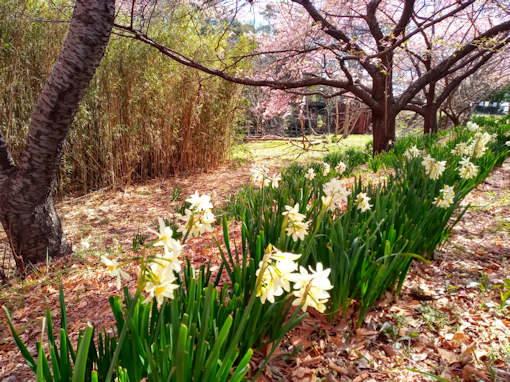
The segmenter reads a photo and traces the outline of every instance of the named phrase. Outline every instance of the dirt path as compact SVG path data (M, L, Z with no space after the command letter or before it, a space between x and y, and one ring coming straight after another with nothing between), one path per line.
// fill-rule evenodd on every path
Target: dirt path
M330 381L401 381L426 380L425 376L408 370L413 369L430 372L450 380L458 376L469 381L472 374L483 380L491 380L491 373L500 381L510 380L510 308L500 309L499 285L510 276L510 159L500 168L495 170L488 179L470 194L465 201L474 204L455 229L450 239L437 254L437 258L431 265L417 264L413 267L400 299L394 304L389 297L369 313L362 329L352 329L352 317L330 324L321 315L312 315L284 341L262 379L271 380L313 381L320 379ZM145 185L129 187L122 191L97 192L78 199L68 199L59 204L67 234L78 249L80 240L89 236L91 247L51 263L49 268L42 266L24 282L12 280L11 285L0 289L0 303L8 306L23 340L31 344L30 349L35 352L35 341L39 338L41 321L47 302L57 316L58 283L62 283L66 292L71 329L76 332L90 321L103 328L113 323L106 296L116 292L114 280L99 266L99 259L107 246L120 255L119 245L123 245L125 255L129 257L132 237L139 231L143 232L154 223L157 216L167 216L184 198L195 190L218 193L217 203L248 180L248 171L245 167L235 170L223 168L213 173L182 179L155 181ZM5 316L0 314L0 380L21 381L31 380L32 376L6 329ZM212 237L194 239L186 247L195 262L218 261ZM183 189L177 201L169 201L177 187ZM296 355L289 356L300 344L304 349ZM136 276L134 266L131 271L134 280Z

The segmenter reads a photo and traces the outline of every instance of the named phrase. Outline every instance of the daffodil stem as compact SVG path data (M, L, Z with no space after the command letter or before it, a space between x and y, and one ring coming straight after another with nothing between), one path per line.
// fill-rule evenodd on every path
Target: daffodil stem
M134 310L145 284L144 275L144 269L145 265L142 259L140 278L139 276L137 287L134 298L132 299L130 304L128 308L127 316L121 331L118 342L111 360L107 375L104 382L111 382L113 375L121 349L127 333Z

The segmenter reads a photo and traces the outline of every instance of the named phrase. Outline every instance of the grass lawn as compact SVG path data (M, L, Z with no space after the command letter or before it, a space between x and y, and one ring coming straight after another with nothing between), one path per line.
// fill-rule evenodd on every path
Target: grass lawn
M277 140L256 141L237 145L233 148L232 156L233 162L242 163L248 161L253 161L267 165L279 167L287 165L292 161L297 161L301 163L307 162L321 158L327 154L332 152L345 150L349 148L356 148L363 147L372 140L372 136L369 134L365 135L351 135L346 138L333 143L333 135L315 136L307 136L307 139L314 144L303 149L303 142L296 140L291 141Z

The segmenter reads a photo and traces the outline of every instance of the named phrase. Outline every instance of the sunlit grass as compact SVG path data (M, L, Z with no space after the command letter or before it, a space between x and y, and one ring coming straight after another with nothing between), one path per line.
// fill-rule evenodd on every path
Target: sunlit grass
M319 137L310 135L306 137L304 146L302 140L294 140L290 141L278 140L274 140L258 141L240 144L233 148L232 158L234 162L241 162L250 161L261 162L267 165L281 166L287 165L291 162L305 163L322 158L329 153L341 151L351 148L362 148L368 143L372 141L371 135L351 135L344 139L330 135L326 135ZM313 145L308 144L312 141Z

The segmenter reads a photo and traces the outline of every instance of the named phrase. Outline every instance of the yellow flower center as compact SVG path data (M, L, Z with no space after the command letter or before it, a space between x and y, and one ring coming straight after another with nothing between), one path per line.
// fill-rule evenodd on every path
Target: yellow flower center
M162 294L164 292L165 288L164 286L159 286L155 288L155 294L158 295Z

